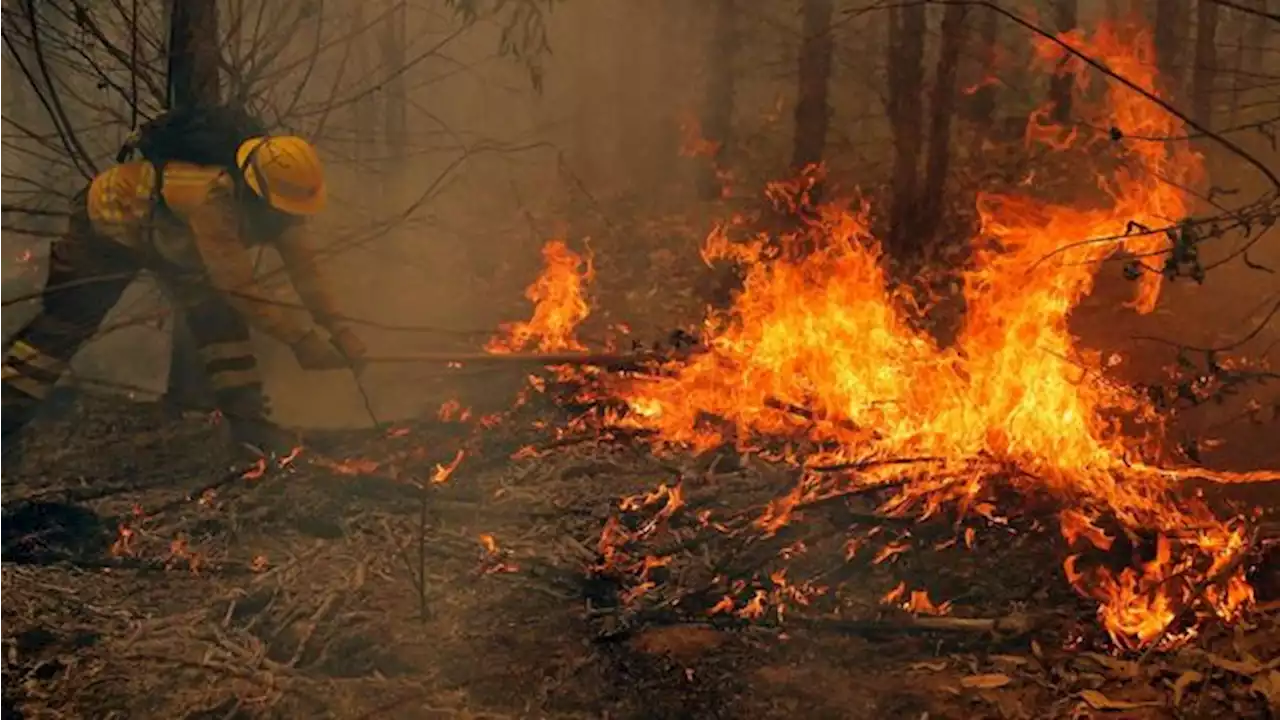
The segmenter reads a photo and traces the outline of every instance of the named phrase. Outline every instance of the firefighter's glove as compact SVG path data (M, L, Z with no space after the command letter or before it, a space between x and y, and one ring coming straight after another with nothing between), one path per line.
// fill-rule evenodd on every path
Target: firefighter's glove
M338 328L332 332L332 343L343 356L347 358L349 366L356 370L360 370L367 355L367 348L361 339L352 330L345 328Z
M313 330L293 345L292 349L301 367L307 370L330 370L347 368L351 365L347 358L337 346L324 338L317 331Z

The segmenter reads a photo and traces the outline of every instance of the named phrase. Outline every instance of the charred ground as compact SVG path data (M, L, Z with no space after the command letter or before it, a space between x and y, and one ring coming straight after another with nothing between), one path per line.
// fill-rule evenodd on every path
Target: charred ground
M249 480L224 455L214 428L203 418L174 423L161 409L84 396L66 414L43 425L4 507L5 703L14 717L250 718L255 717L832 717L1068 717L1083 710L1125 709L1125 717L1265 717L1280 643L1273 611L1232 629L1214 627L1178 654L1117 658L1107 653L1089 606L1071 593L1061 574L1062 544L1029 513L1012 526L984 531L970 551L949 519L885 527L884 536L920 548L881 564L854 561L829 577L843 621L815 611L783 623L697 622L680 606L639 614L622 611L617 584L593 571L601 530L622 496L651 491L657 478L684 477L689 495L726 508L785 484L771 468L717 458L658 459L635 444L565 443L542 457L513 462L511 453L540 436L519 430L537 416L563 420L558 410L525 408L521 417L482 434L439 419L399 425L391 431L331 433L288 466ZM879 601L900 580L953 602L951 617L1001 618L996 629L930 628ZM807 526L845 527L869 518L872 498L860 498L808 513ZM475 455L449 482L422 490L406 479L427 474L464 445ZM730 560L707 553L706 565L750 562L747 551ZM1275 593L1276 579L1255 575L1262 593Z

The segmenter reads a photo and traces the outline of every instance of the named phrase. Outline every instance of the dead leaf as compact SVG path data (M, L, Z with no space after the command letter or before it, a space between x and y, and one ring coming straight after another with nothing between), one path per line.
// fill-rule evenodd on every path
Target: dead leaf
M1131 710L1146 707L1158 707L1164 704L1158 701L1144 701L1136 702L1110 699L1097 690L1084 690L1079 693L1080 697L1092 710Z
M968 676L960 680L962 687L972 689L995 689L1009 684L1012 680L1009 676L997 673Z
M1079 672L1074 675L1074 683L1088 686L1092 688L1098 688L1103 687L1111 683L1111 679L1101 673Z
M1280 671L1272 670L1265 674L1255 677L1251 685L1251 691L1266 699L1272 710L1280 710Z
M1212 653L1205 652L1203 655L1211 664L1220 669L1240 675L1251 677L1261 672L1265 668L1254 662L1232 660Z
M1186 690L1191 686L1200 682L1204 679L1201 673L1194 671L1185 671L1179 675L1172 685L1173 695L1173 705L1176 707L1180 706L1184 697Z
M999 666L1020 667L1030 664L1030 660L1024 657L1013 655L993 655L988 658L992 664Z
M1119 659L1104 654L1089 652L1085 652L1080 655L1105 669L1115 678L1131 679L1139 677L1141 673L1141 668L1137 662Z

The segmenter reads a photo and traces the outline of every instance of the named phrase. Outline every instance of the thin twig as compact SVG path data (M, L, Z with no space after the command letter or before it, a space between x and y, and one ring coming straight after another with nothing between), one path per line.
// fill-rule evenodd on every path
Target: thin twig
M1216 573L1206 578L1198 585L1194 594L1178 614L1167 623L1162 631L1148 646L1137 661L1139 665L1145 664L1173 629L1185 619L1194 613L1210 587L1214 586L1223 582L1239 569L1256 545L1259 535L1259 529L1255 528L1251 535L1247 544L1241 548L1231 562L1224 566Z

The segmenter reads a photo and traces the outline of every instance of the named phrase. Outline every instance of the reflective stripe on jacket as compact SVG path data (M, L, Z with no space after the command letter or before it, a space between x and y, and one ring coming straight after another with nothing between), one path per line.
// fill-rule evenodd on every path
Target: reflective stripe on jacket
M168 262L188 270L203 268L214 288L257 328L288 344L294 344L310 331L310 325L298 322L256 281L233 179L226 170L177 162L166 163L162 187L165 204L171 213L159 212L155 202L157 170L147 161L135 161L111 167L93 179L87 198L87 212L97 233L142 252L156 252ZM321 279L312 242L302 223L296 221L272 242L278 249L300 298L320 323L332 329L338 324L335 302Z

